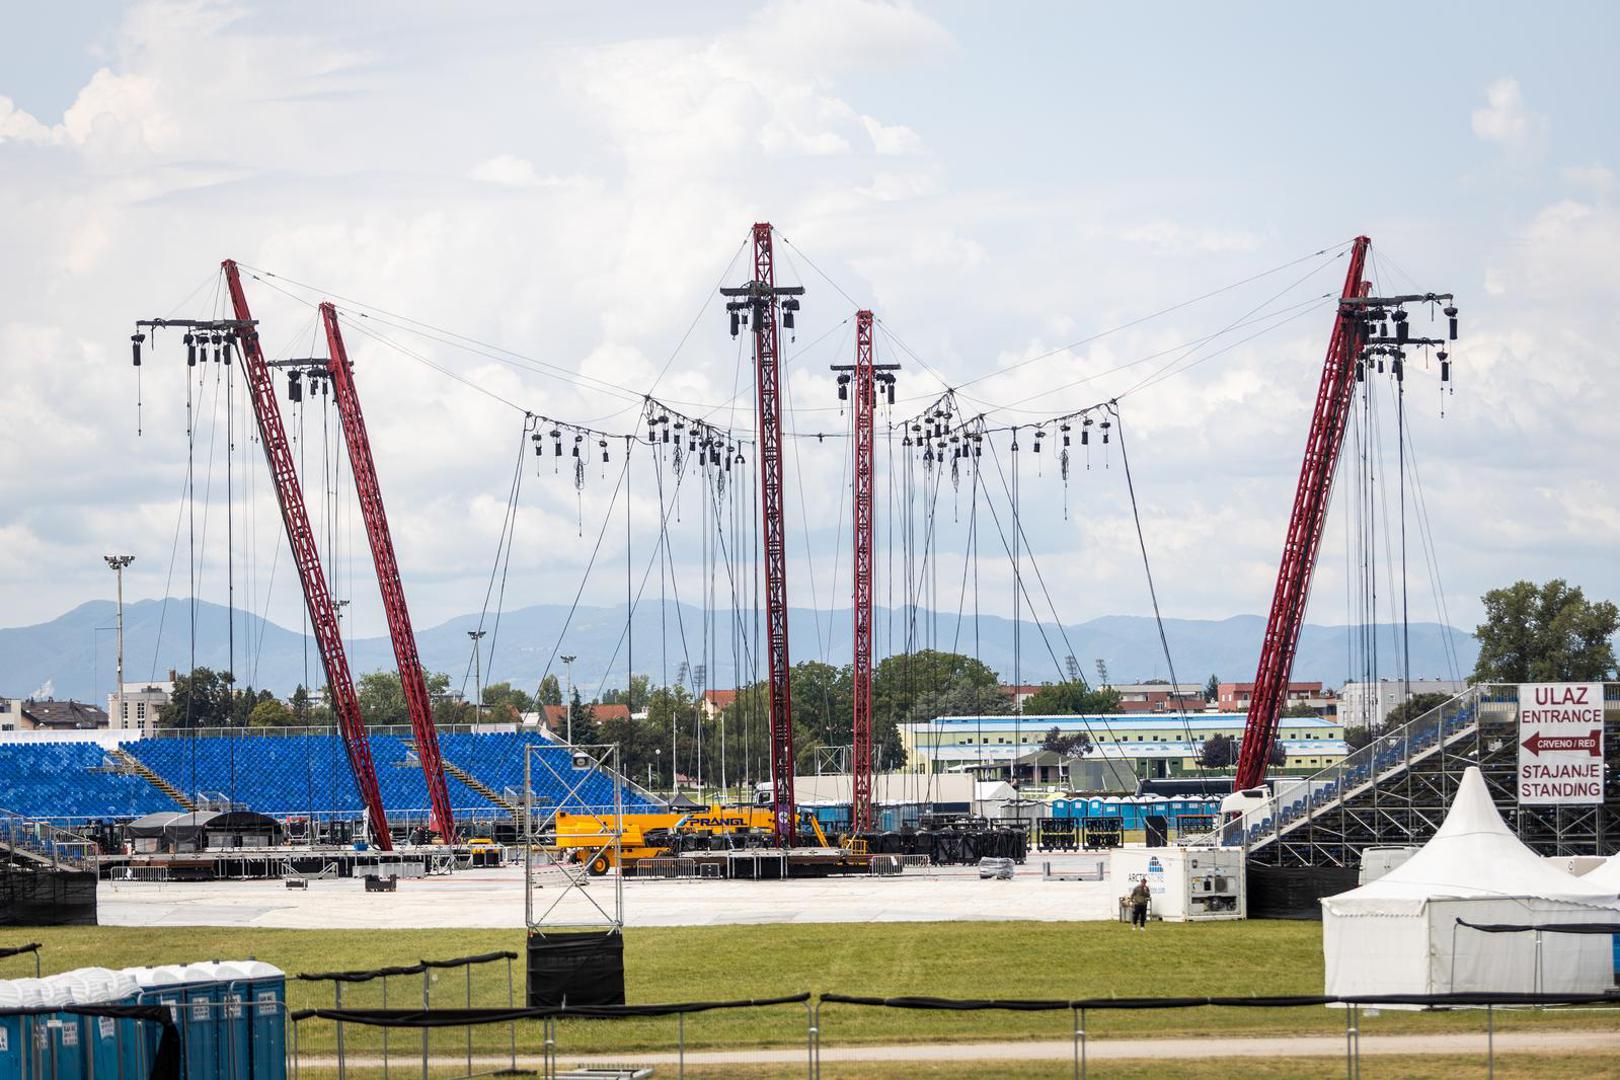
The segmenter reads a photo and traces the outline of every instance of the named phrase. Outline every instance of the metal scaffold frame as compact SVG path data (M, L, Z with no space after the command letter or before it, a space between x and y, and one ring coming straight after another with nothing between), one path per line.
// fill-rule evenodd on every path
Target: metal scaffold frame
M1477 765L1504 820L1529 847L1544 855L1588 855L1607 852L1620 830L1620 788L1610 781L1602 805L1518 805L1516 789L1519 744L1518 689L1515 684L1482 684L1472 688L1351 754L1341 762L1296 782L1279 784L1279 793L1226 828L1225 841L1247 847L1251 864L1285 867L1320 866L1355 867L1367 847L1416 845L1431 839L1445 818L1466 769ZM1620 721L1620 683L1605 686L1606 773L1620 777L1620 739L1613 734Z

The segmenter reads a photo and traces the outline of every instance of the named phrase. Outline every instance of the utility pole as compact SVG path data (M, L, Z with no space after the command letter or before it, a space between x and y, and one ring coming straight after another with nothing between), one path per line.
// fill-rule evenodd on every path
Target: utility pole
M773 822L774 841L780 848L791 848L795 838L794 755L790 685L786 540L780 392L781 388L778 322L791 332L804 287L777 287L774 280L773 228L763 221L752 226L753 279L740 287L722 288L733 336L752 319L755 357L758 449L765 586Z
M560 657L565 666L567 685L565 696L566 740L571 746L573 742L572 727L572 682L571 665L577 659L577 655L568 655Z
M118 727L122 727L124 723L124 632L122 582L122 571L135 560L133 555L110 555L104 557L105 563L114 570L116 577L116 614L117 636L116 673L117 686L115 707Z
M879 383L885 387L890 404L894 399L895 372L899 364L874 364L872 311L862 309L856 313L856 349L854 365L831 365L838 374L839 400L849 400L853 381L853 592L852 816L851 829L856 834L872 829L872 714L874 551L874 421Z
M487 632L482 629L467 631L468 636L473 641L475 664L475 723L481 722L482 708L481 667L481 640Z

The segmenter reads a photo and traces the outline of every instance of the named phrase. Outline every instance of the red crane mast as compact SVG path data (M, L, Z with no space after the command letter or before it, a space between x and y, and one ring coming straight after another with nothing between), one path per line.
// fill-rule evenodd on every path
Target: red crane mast
M792 720L788 633L788 612L780 390L779 323L785 313L789 329L799 301L780 298L802 295L803 287L776 287L774 280L773 229L769 223L757 223L752 227L753 279L744 286L719 290L728 297L734 335L739 315L752 319L756 370L758 451L761 480L761 505L765 587L769 715L774 838L779 847L792 847L796 829L796 808L794 792L795 759Z
M417 751L426 781L431 811L431 826L447 844L455 840L455 827L425 676L418 652L359 398L334 305L324 301L319 307L329 347L328 371L346 442L357 494L368 536Z
M1332 485L1354 399L1356 359L1363 346L1365 325L1352 305L1340 302L1324 366L1254 684L1235 779L1236 790L1262 785L1275 742L1330 502ZM1364 266L1370 240L1365 235L1354 239L1341 299L1347 301L1365 295Z
M240 325L239 336L253 406L292 553L299 572L306 603L325 670L340 733L378 847L387 852L394 848L358 700L344 651L336 611L329 592L270 374L234 260L225 260L222 265L235 315Z
M845 397L853 383L853 620L852 831L857 833L872 829L872 789L874 772L872 738L875 435L874 420L879 382L887 387L892 403L895 364L874 363L872 311L857 311L855 364L831 366L839 374L840 398Z

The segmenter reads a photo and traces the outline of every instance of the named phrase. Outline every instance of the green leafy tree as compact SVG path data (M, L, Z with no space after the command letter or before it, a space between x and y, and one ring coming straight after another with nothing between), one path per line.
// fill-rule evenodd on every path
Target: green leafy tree
M1083 731L1064 735L1058 726L1054 725L1045 734L1042 745L1044 750L1067 756L1084 756L1094 748L1089 734Z
M1027 714L1042 715L1073 715L1120 712L1121 696L1113 689L1093 689L1082 680L1052 684L1044 684L1035 691L1025 703L1024 710Z
M399 674L393 671L374 671L361 676L356 685L356 691L363 719L368 727L389 726L408 726L411 722Z
M1319 712L1310 705L1303 703L1296 703L1286 707L1280 715L1285 718L1310 718L1319 717Z
M254 727L279 727L290 726L296 722L293 712L281 702L271 697L256 704L249 715L248 725Z
M233 700L229 677L206 667L199 667L189 674L176 676L170 699L159 711L158 723L161 727L175 729L190 729L231 725Z
M1414 694L1410 699L1392 708L1380 726L1383 733L1397 729L1450 700L1451 695L1436 692Z
M559 706L564 703L562 690L558 678L553 674L546 674L540 684L537 701L541 705Z
M484 686L483 691L483 719L487 722L518 721L522 715L535 709L534 699L527 693L505 681Z
M313 708L311 696L308 690L303 684L299 684L296 688L288 703L294 722L301 725L311 723L310 719Z
M1212 673L1204 686L1203 697L1206 704L1215 702L1218 698L1219 692L1220 681L1217 675Z
M1233 767L1236 761L1237 749L1236 741L1232 736L1224 734L1216 734L1204 739L1199 754L1199 764L1206 769L1219 770Z
M630 711L634 713L644 709L650 696L650 677L646 675L633 675L630 680L630 689L628 695L624 690L617 688L605 690L599 699L602 704L624 704L629 706Z
M1591 681L1609 678L1617 666L1612 640L1620 623L1620 610L1610 601L1587 601L1581 587L1568 585L1563 579L1555 579L1539 586L1527 580L1487 592L1484 597L1485 619L1474 631L1481 648L1472 677L1473 682Z

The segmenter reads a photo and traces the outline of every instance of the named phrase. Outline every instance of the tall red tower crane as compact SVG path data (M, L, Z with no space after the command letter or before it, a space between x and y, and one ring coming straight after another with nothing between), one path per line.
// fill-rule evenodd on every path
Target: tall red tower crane
M1370 240L1360 235L1351 244L1349 264L1328 347L1246 721L1235 778L1236 790L1261 786L1274 748L1330 502L1332 487L1358 384L1365 376L1365 361L1373 354L1392 357L1392 370L1397 383L1404 379L1404 349L1416 346L1440 346L1441 381L1450 381L1445 339L1410 338L1404 305L1410 303L1445 304L1444 313L1449 319L1449 341L1457 338L1457 318L1452 295L1431 293L1373 298L1364 271Z
M852 831L858 833L872 829L872 789L873 779L872 718L874 553L874 422L879 382L884 384L892 404L897 364L874 364L872 311L862 309L856 313L856 344L854 365L831 365L838 377L840 399L853 396L853 618Z
M783 471L780 392L779 322L791 330L803 287L777 287L774 280L773 229L768 222L752 226L753 278L743 286L719 290L727 298L733 336L739 332L739 324L752 320L756 371L758 452L761 480L762 539L764 555L769 713L774 840L782 848L792 847L797 823L794 790L795 761L791 706Z
M329 348L327 369L344 433L356 489L369 540L420 764L425 776L431 810L430 825L447 844L455 840L455 828L425 674L419 656L359 398L334 305L326 301L319 306Z
M256 419L320 653L338 725L376 843L384 852L394 849L359 704L343 646L337 615L328 587L267 365L234 260L226 260L222 265L239 329L238 336Z

